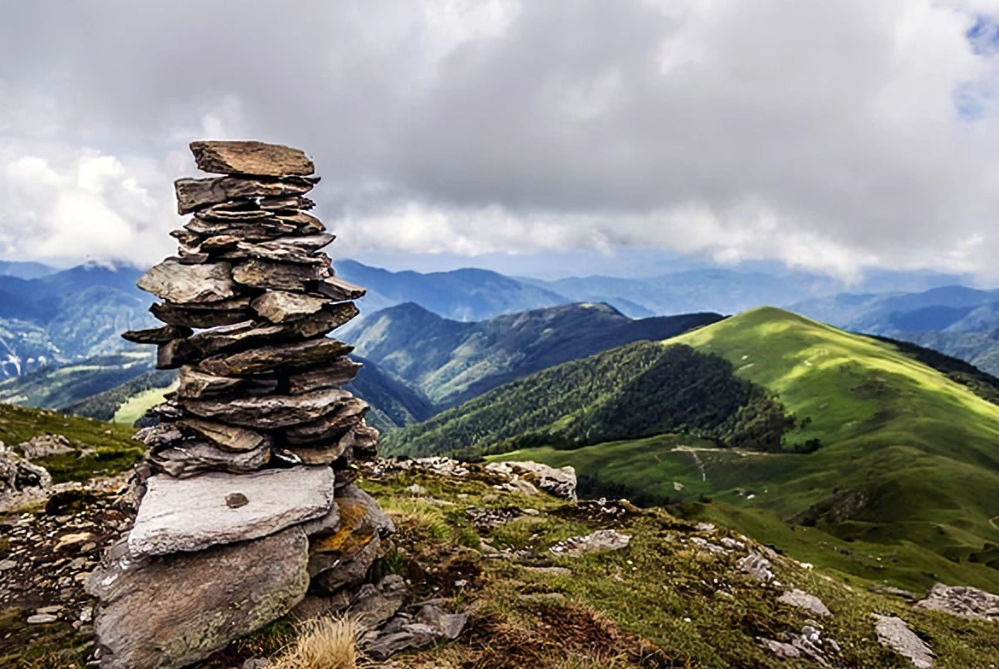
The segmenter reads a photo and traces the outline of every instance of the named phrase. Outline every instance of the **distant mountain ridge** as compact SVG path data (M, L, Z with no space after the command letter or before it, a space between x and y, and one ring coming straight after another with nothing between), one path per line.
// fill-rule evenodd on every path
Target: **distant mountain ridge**
M637 341L662 339L721 320L720 314L702 313L632 320L606 304L573 304L506 315L476 323L464 323L442 318L416 304L407 303L378 312L366 318L359 327L347 332L344 338L356 346L356 353L369 359L423 393L439 408L453 406L509 381L557 364Z

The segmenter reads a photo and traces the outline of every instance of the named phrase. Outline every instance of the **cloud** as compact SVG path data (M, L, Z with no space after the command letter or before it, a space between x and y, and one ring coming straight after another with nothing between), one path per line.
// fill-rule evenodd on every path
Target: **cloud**
M170 251L169 229L177 224L169 181L193 171L184 143L195 137L253 137L301 146L314 155L324 180L315 192L323 218L340 236L338 255L386 251L464 254L652 246L684 253L710 254L721 260L774 259L847 277L867 267L924 268L994 275L999 229L992 223L999 209L999 49L994 48L999 3L983 0L843 0L830 4L773 0L554 0L550 2L446 0L265 3L261 1L142 3L102 0L91 3L18 3L5 10L0 40L0 249L34 258L85 256L148 262Z

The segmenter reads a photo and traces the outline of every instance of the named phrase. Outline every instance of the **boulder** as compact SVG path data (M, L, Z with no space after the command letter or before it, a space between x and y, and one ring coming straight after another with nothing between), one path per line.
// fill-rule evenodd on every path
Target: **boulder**
M268 346L230 355L216 356L201 362L198 366L200 370L219 376L241 376L271 372L281 369L294 369L316 367L329 364L352 351L353 347L329 337L301 342L276 346Z
M391 520L378 506L376 501L355 485L351 484L337 491L335 502L338 509L340 522L337 531L331 534L313 536L310 548L309 572L311 576L321 575L328 570L334 570L331 574L315 581L318 591L333 592L359 572L362 577L378 554L381 539L394 532L395 527Z
M206 172L213 173L279 177L289 175L306 176L314 173L314 163L300 150L285 146L254 141L196 141L189 144L198 168Z
M236 296L236 285L231 276L232 264L224 262L202 265L183 265L175 259L167 259L152 268L138 280L137 287L175 305L184 305L192 303L200 304L223 301Z
M102 669L174 669L194 663L225 647L230 641L249 633L286 614L304 598L309 582L307 571L308 541L301 528L293 527L276 534L255 540L210 548L201 552L176 554L136 563L120 547L89 577L88 591L102 600L94 624Z
M334 474L329 467L298 467L290 469L273 469L240 475L213 472L182 480L162 475L153 476L146 481L147 491L141 502L135 522L127 540L129 551L134 556L162 555L179 552L199 551L214 545L239 542L271 535L287 527L327 514L333 502Z
M999 596L972 587L950 586L940 583L936 583L925 598L915 605L921 608L941 611L968 618L986 620L990 619L999 620Z
M65 436L59 435L47 434L34 437L29 440L18 445L16 448L26 459L31 460L52 456L74 453L76 450Z
M47 470L40 466L36 465L21 457L5 446L0 441L0 497L13 493L22 491L28 488L42 488L50 486L53 480Z
M251 307L261 316L274 323L282 323L320 312L329 301L325 298L283 291L268 291L251 303Z
M515 472L534 484L541 490L560 498L575 501L577 480L574 468L570 466L556 468L540 463L529 461L513 462L491 463L485 467L490 470L500 472Z
M292 396L271 395L223 400L201 400L181 399L180 404L186 411L199 417L215 419L233 425L270 430L289 427L315 421L337 410L353 396L348 392L335 387Z
M817 597L799 589L792 589L778 598L779 602L785 603L821 617L830 617L832 614L822 601Z
M201 179L186 178L175 181L175 191L178 203L178 214L184 215L208 206L228 201L260 197L284 197L305 194L313 188L318 179L313 178L293 177L281 179L258 179L227 176Z
M611 529L597 531L589 535L572 537L557 543L549 548L549 552L556 555L563 555L576 557L586 554L602 552L622 549L628 546L630 542L630 536L619 533Z
M875 628L879 643L884 647L890 648L911 661L913 665L919 669L928 669L933 666L935 657L931 648L911 630L902 618L873 614L876 621Z

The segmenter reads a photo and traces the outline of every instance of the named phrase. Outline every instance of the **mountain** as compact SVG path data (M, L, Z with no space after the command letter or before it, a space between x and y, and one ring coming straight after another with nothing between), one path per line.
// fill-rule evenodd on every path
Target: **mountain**
M509 381L555 365L639 340L662 339L720 320L719 314L703 313L633 320L605 304L574 304L501 316L478 323L466 323L445 319L416 304L407 303L378 312L364 319L360 326L346 333L345 338L354 345L357 354L370 360L424 394L439 408L455 405Z
M395 428L402 427L428 419L434 412L433 404L427 397L392 376L373 362L355 355L351 357L363 365L354 380L344 388L368 403L372 407L367 416L367 423L384 432Z
M386 436L386 452L430 452L449 447L495 452L530 445L503 457L575 465L589 493L624 494L650 502L716 500L705 513L724 513L736 525L767 527L777 540L801 544L800 536L781 530L789 525L815 528L815 541L807 543L808 558L832 559L820 545L835 540L904 547L907 559L884 566L896 577L920 580L917 566L934 560L923 550L947 557L966 580L999 585L999 531L991 523L999 494L999 381L968 378L959 367L893 344L842 331L781 310L766 308L745 313L654 345L634 345L546 370L502 387L417 425ZM697 356L724 362L735 378L751 384L748 390L733 383L718 364L707 364ZM780 449L773 447L773 428L782 417ZM673 358L691 361L692 369L677 365ZM680 350L671 356L650 349Z
M58 270L43 264L35 262L13 261L0 260L0 276L7 276L25 279L34 279L43 277L57 272Z
M147 350L133 349L112 354L96 356L62 366L50 365L0 381L0 402L18 404L23 406L62 410L101 393L105 392L151 371L155 360L155 354ZM110 420L113 414L83 412L84 415Z
M344 260L336 263L337 274L347 280L367 288L368 293L359 305L363 313L371 313L400 303L413 302L440 316L459 321L479 321L507 313L565 304L572 300L553 292L491 271L476 269L463 269L425 274L412 271L394 272L367 266L354 261Z
M13 276L0 276L0 378L15 377L43 367L74 362L97 355L115 353L129 346L117 336L122 330L150 325L154 322L147 309L151 299L134 286L141 272L130 267L108 267L90 264L26 280Z

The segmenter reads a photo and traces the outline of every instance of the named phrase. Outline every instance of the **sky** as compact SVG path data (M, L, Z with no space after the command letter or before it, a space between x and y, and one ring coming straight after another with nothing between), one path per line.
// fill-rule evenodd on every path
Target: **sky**
M173 201L172 180L197 174L186 143L197 138L250 138L298 146L312 156L323 179L314 192L318 214L339 237L331 253L393 266L488 265L521 273L631 274L669 262L768 263L850 279L875 270L925 270L999 278L999 0L521 0L192 1L81 0L73 3L9 2L0 3L0 258L66 263L86 260L152 264L174 249L168 231L182 224Z

